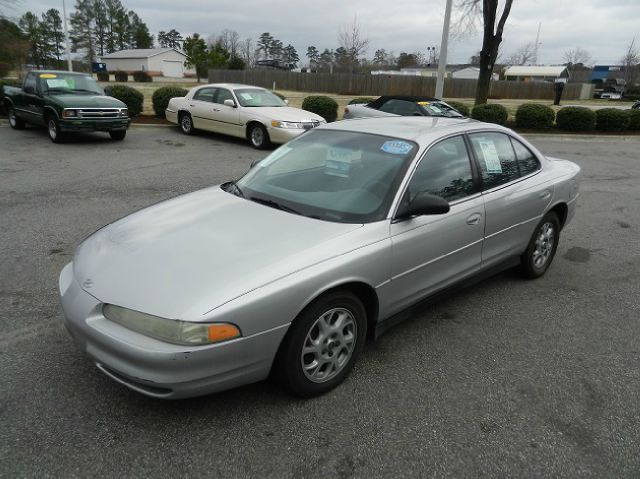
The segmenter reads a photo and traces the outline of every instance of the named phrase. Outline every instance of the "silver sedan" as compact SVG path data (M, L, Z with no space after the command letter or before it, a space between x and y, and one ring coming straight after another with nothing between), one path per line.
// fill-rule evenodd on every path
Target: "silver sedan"
M345 380L368 336L375 337L414 306L464 281L516 265L527 279L543 276L553 261L561 231L575 214L580 167L568 161L547 157L528 142L507 128L461 119L435 118L387 118L337 122L309 131L260 160L242 178L159 203L106 226L84 240L60 275L59 286L66 326L77 343L103 373L127 387L157 398L177 398L201 395L273 377L293 393L305 397L323 394Z

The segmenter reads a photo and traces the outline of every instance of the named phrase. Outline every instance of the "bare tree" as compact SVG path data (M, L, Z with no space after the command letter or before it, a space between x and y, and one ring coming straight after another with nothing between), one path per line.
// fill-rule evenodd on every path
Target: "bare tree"
M569 66L573 66L578 64L587 65L591 63L592 57L588 51L579 47L566 50L563 54L563 58L565 62Z
M240 44L240 36L237 31L225 29L217 38L218 42L233 56L237 56Z
M458 30L470 30L480 14L482 15L483 33L482 49L479 54L480 58L480 71L476 91L475 104L481 104L486 103L489 91L494 65L497 59L505 25L510 12L513 0L472 0L459 0L457 6L460 11L458 25ZM498 16L499 3L503 3L502 12Z
M250 69L255 67L255 65L258 53L252 39L247 37L244 41L240 42L239 47L239 51L242 58L245 62L246 68Z
M631 42L630 42L624 55L620 61L624 68L624 78L628 86L635 83L640 75L640 51L636 43L636 38L634 37Z
M534 43L530 42L522 46L512 54L505 58L505 63L509 65L524 65L531 64L535 59L536 54L535 49Z
M345 50L348 69L349 73L353 73L354 69L358 64L358 60L366 51L369 44L369 40L363 37L360 26L357 21L357 19L354 15L353 23L344 25L338 33L338 41L340 46Z

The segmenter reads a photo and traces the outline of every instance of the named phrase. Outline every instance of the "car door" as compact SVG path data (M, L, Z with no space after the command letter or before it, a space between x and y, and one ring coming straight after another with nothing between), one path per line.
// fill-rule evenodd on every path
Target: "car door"
M489 267L510 257L519 255L525 250L534 228L542 216L553 195L553 184L549 181L538 181L535 177L540 169L540 162L532 152L516 139L502 132L480 132L469 134L470 142L482 179L486 218L485 233L482 256L482 267Z
M20 112L20 116L30 123L37 124L43 123L43 112L44 100L39 92L38 79L35 72L30 72L26 76L20 103L17 108Z
M220 131L227 134L235 136L244 136L244 132L240 125L239 116L239 109L237 101L230 90L225 88L217 88L213 99L215 120L217 124L216 128ZM233 100L236 106L229 106L224 104L224 100Z
M473 173L473 166L464 137L460 135L443 140L432 146L419 162L409 182L402 201L408 201L419 192L424 191L443 197L450 202L450 212L442 215L428 215L393 221L390 226L390 235L392 242L392 276L389 286L393 300L391 306L392 314L445 287L479 270L481 263L481 257L485 218L483 200L479 190L478 178Z
M215 113L215 108L213 103L216 87L203 87L196 91L191 99L187 102L190 113L192 117L194 127L200 129L212 131L217 131L214 115Z

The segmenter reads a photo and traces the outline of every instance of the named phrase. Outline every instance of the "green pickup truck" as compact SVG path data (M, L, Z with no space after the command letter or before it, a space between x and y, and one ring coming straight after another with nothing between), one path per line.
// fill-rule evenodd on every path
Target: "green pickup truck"
M84 132L101 131L108 132L113 140L123 140L130 123L127 106L119 100L105 95L104 91L89 74L60 71L31 71L26 75L22 88L5 86L3 102L8 113L10 126L14 129L23 129L26 123L45 126L52 141L57 143L63 141L66 134L73 132Z

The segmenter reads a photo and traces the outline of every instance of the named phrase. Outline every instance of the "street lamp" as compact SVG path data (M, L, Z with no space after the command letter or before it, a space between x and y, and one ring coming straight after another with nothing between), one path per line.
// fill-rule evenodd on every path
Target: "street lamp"
M438 70L436 86L435 97L440 99L443 97L444 79L447 60L447 52L448 42L452 0L447 0L446 4L444 21L438 66Z
M62 0L63 8L64 31L65 35L65 47L67 59L68 67L68 71L73 71L72 62L70 54L70 40L68 32L67 21L66 7L65 0Z

